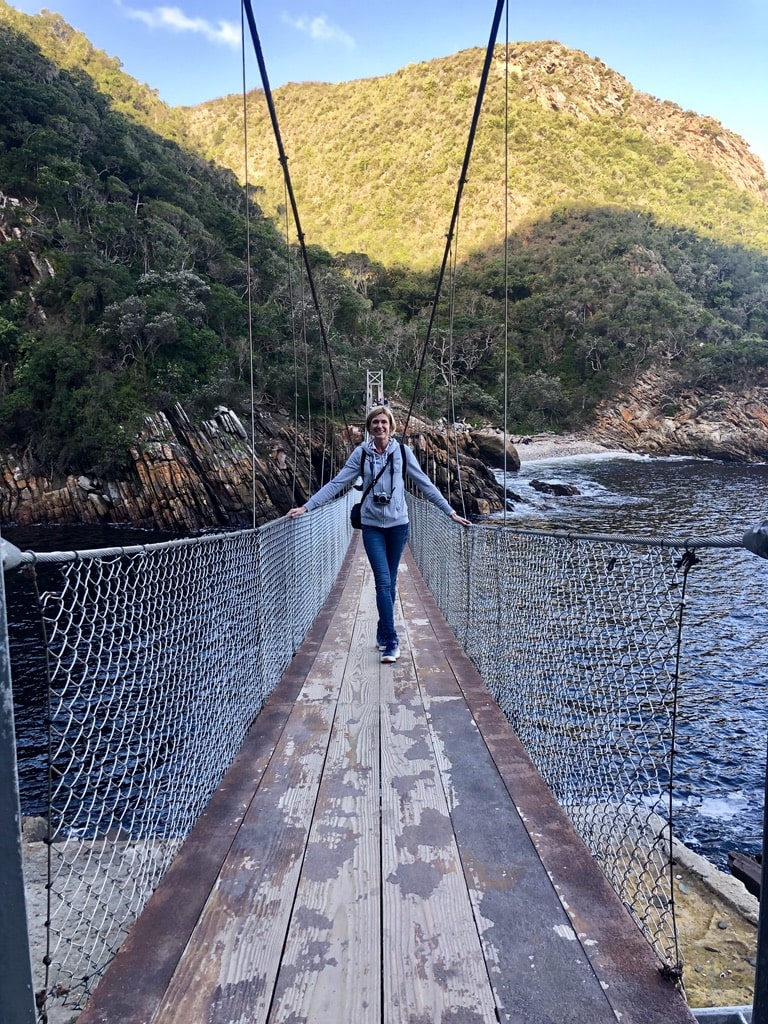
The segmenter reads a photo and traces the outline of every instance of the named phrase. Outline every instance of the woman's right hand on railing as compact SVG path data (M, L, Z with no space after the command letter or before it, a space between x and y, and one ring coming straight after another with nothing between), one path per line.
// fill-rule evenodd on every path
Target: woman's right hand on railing
M293 519L305 514L307 510L305 506L291 508L286 514L286 518Z

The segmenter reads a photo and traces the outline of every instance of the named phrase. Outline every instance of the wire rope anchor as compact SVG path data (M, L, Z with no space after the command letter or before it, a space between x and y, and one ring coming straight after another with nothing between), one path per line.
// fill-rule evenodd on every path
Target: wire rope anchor
M0 538L0 561L4 570L10 570L17 567L27 560L20 549L3 538Z
M768 558L768 520L764 520L761 524L745 532L742 539L743 546L748 550L762 558Z

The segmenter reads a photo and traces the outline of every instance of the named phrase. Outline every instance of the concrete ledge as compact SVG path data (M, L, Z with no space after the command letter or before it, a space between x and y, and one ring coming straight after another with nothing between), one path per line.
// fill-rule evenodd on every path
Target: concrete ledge
M673 859L677 864L700 879L707 888L718 895L746 920L757 927L759 915L759 900L747 890L743 883L730 873L722 871L709 861L689 848L678 839L673 838L671 852L668 844L669 828L666 822L656 815L650 815L648 826L653 836L662 840Z
M699 1024L751 1024L752 1018L752 1006L741 1006L739 1007L717 1007L698 1009L692 1011Z
M759 913L759 900L750 893L742 883L732 875L722 871L703 857L697 854L678 840L673 839L672 854L677 863L698 876L706 886L719 895L749 922L757 926Z

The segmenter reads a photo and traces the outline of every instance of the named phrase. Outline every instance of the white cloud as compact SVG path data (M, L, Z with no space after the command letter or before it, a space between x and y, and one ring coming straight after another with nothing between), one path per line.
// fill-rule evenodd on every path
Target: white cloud
M128 17L142 22L152 29L167 29L174 32L190 32L198 34L212 42L236 48L240 46L241 37L239 25L221 20L214 24L204 18L187 16L179 7L157 7L147 10L125 7L118 2L118 4Z
M350 35L337 26L329 22L325 14L311 18L305 16L297 18L292 18L284 14L283 21L302 33L309 35L311 39L326 42L338 42L350 50L355 48L355 41Z

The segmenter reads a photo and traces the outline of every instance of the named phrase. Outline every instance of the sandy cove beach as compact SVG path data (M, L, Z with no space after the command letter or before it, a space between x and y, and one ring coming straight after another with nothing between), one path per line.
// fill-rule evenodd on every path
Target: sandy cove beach
M521 462L526 463L544 459L564 457L575 455L597 454L613 450L582 435L572 434L559 435L553 434L537 434L531 435L512 436L512 440Z

